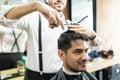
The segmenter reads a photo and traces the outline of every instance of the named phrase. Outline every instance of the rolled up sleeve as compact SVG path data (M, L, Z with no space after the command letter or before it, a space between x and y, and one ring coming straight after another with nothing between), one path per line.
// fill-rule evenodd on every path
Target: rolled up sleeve
M6 13L8 13L10 10L11 9L14 7L11 5L3 5L1 6L0 15L0 23L1 25L10 26L15 24L19 19L8 19L5 17Z

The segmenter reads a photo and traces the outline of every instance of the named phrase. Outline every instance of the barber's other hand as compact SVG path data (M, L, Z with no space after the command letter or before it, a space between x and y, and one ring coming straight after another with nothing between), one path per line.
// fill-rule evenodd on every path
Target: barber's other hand
M80 25L68 25L68 29L72 31L76 31L74 32L84 34L88 35L88 36L90 39L91 40L95 38L96 36L96 34L91 28Z

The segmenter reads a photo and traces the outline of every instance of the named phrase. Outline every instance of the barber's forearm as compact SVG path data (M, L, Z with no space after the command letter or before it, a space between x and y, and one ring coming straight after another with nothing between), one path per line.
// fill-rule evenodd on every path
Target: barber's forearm
M15 6L9 11L8 12L5 16L7 17L5 18L12 19L18 19L24 16L25 16L25 15L37 10L36 7L36 2L34 2L30 3L21 5Z

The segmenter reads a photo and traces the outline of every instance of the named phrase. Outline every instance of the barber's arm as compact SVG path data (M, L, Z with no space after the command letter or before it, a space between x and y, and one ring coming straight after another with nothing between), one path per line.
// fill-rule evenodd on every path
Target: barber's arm
M34 1L34 2L29 3L15 6L11 8L4 14L3 15L8 19L18 19L32 12L37 11L41 12L48 20L50 24L56 23L57 24L62 26L63 29L64 27L63 22L61 20L57 11L44 3L39 1L38 3L38 1Z
M90 45L96 47L96 46L100 46L102 42L101 38L99 37L97 33L90 28L84 26L76 25L68 25L68 29L72 31L79 32L79 33L88 35L88 36L90 40Z
M30 3L24 4L23 4L15 6L7 12L5 16L7 17L5 18L13 19L17 19L22 17L25 16L25 15L35 11L38 11L48 16L53 18L52 15L53 17L52 10L54 13L55 10L51 8L42 2L38 1L40 2L35 1Z

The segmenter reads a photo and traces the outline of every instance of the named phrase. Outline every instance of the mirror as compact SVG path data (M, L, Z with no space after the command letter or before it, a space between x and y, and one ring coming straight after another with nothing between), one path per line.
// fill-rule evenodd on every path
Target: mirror
M74 22L78 21L77 22L86 16L88 16L83 22L82 20L83 25L85 21L85 25L86 24L92 27L92 29L94 25L93 24L93 0L71 0L71 20Z

